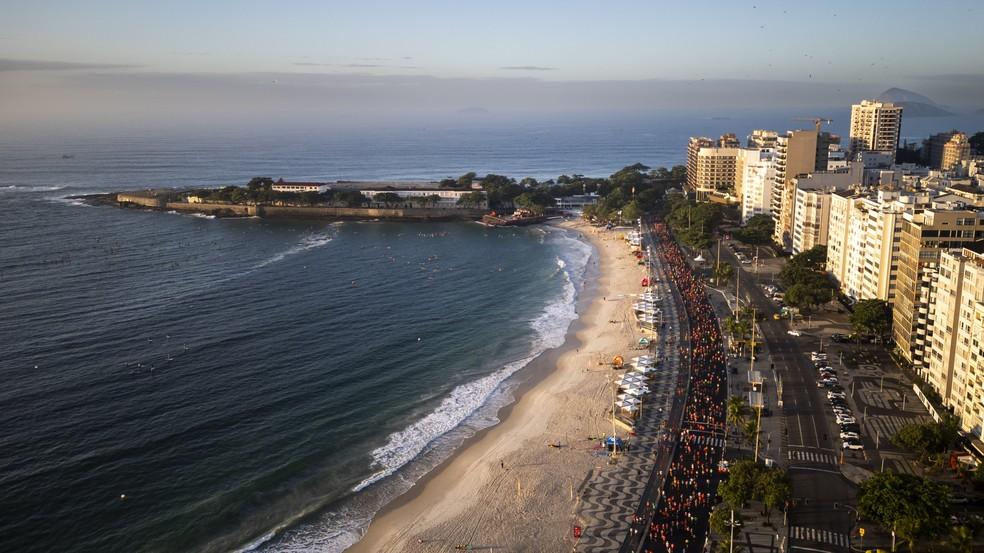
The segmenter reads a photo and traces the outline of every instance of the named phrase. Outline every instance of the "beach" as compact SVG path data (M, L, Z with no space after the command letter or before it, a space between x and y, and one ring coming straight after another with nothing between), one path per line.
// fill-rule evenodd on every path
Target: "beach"
M632 313L632 294L637 294L644 271L635 261L620 232L594 228L580 222L564 222L563 226L580 232L594 247L592 262L596 281L588 282L578 303L579 315L562 347L543 355L517 393L517 401L499 413L501 422L466 441L455 453L402 496L378 513L361 541L347 550L353 553L446 551L462 545L474 550L519 551L571 551L573 544L572 529L577 524L578 494L592 473L609 470L603 457L595 455L600 436L611 433L611 360L616 354L628 358L639 336Z

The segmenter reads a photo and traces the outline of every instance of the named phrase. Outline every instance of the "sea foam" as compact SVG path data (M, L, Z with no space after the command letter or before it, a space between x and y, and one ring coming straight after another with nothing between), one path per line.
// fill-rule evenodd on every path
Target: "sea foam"
M559 251L555 261L563 278L560 294L528 323L535 336L528 356L507 363L500 369L484 377L458 386L431 412L418 421L389 436L385 444L371 452L373 473L353 487L351 491L366 493L366 489L393 475L428 449L434 443L468 421L470 426L479 429L498 423L493 413L513 399L508 393L501 393L505 381L545 351L563 345L568 328L576 317L576 298L583 285L583 279L592 251L592 247L567 231L551 229L546 231L548 239L556 242ZM281 553L317 550L324 553L340 553L360 540L374 513L359 509L345 509L326 513L313 521L292 528L278 541L274 535L280 533L278 529L256 540L240 551L274 551ZM308 247L316 247L316 241L310 241Z

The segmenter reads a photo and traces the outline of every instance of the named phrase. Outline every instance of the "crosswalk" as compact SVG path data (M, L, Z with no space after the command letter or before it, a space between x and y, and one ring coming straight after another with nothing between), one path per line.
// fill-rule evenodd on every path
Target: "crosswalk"
M791 461L797 461L822 464L836 464L837 461L835 456L831 453L819 451L811 450L791 449L788 449L788 456Z
M696 435L691 439L691 443L698 445L709 445L715 447L724 447L726 444L725 439L720 437L715 436L701 435Z
M846 534L825 530L805 527L793 526L790 530L790 538L795 539L830 544L841 547L848 547L849 543L849 536Z

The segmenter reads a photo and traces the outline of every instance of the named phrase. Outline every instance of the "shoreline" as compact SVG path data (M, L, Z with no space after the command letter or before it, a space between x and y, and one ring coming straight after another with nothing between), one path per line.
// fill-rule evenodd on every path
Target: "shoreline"
M544 551L544 534L554 534L558 551L569 550L570 544L564 544L576 517L575 489L579 491L598 461L591 453L595 442L586 438L607 426L607 371L594 369L612 351L622 354L634 329L611 325L613 311L627 308L626 301L606 301L615 286L627 292L634 278L626 280L623 273L635 274L635 267L623 262L618 268L611 257L628 253L615 233L600 231L581 222L564 222L557 226L576 232L593 247L581 293L576 301L577 317L571 324L563 344L538 356L519 376L520 383L513 393L515 400L498 411L499 423L481 430L467 439L446 459L419 479L411 488L378 511L360 541L345 550L350 553L385 551L431 551L456 545ZM558 495L572 501L557 501ZM603 351L592 351L591 343ZM546 447L557 442L561 447Z

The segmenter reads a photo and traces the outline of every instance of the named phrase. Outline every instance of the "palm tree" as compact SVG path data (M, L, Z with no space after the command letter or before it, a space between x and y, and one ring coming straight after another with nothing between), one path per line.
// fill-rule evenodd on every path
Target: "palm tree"
M745 413L747 405L744 398L740 396L730 396L727 401L727 419L729 423L739 428L741 428L745 421Z

